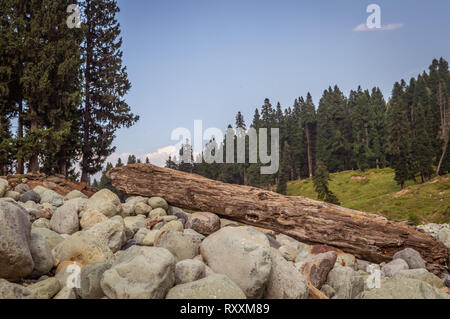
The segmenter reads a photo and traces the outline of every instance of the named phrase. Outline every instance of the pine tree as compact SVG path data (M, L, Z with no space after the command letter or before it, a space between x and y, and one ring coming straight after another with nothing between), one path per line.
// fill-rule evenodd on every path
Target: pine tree
M83 48L84 66L85 95L82 110L83 115L82 119L83 135L82 161L81 165L82 171L81 181L88 181L89 177L99 171L106 158L114 152L115 148L111 146L115 132L118 128L131 126L140 118L131 113L130 108L123 98L131 87L127 74L126 68L122 66L122 40L120 36L120 25L115 17L119 11L116 0L82 0L81 4L84 15L83 27L84 35L84 44Z
M402 189L405 187L405 183L410 177L410 161L411 163L410 154L410 130L405 103L403 99L404 89L404 82L401 84L397 82L394 86L390 103L389 135L390 151L392 158L392 166L395 170L395 179Z
M307 97L305 102L300 104L301 108L300 110L301 126L305 133L306 141L307 154L308 164L308 171L310 179L313 175L315 150L314 146L315 142L316 126L316 113L311 94L308 91Z
M124 166L124 165L120 157L118 159L115 167L120 167Z
M338 198L334 194L329 188L328 184L331 179L328 171L326 166L322 160L318 160L316 164L316 168L315 173L313 180L314 188L318 196L319 200L338 205L340 205Z
M146 157L145 163L148 164L150 164L150 161L148 157Z
M138 163L137 162L136 156L134 155L129 155L127 162L127 165L134 164Z
M78 146L78 125L79 114L77 109L80 99L80 77L81 55L79 49L82 37L80 30L67 28L66 21L67 17L66 10L71 1L36 0L30 1L28 9L29 20L24 45L27 56L22 81L24 92L24 98L27 102L28 110L24 117L28 130L24 143L25 152L30 159L29 171L35 172L39 170L39 154L43 163L43 168L46 173L58 172L66 175L71 161L75 158Z

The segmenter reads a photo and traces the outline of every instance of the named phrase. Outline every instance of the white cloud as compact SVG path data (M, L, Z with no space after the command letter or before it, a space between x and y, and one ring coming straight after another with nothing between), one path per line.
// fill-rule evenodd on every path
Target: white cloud
M377 28L369 29L366 24L361 24L357 26L352 30L355 32L376 31L390 31L401 28L405 25L400 23L399 23L397 24L390 24L382 26L380 27L382 28Z
M157 166L164 167L167 159L175 154L176 151L175 146L166 146L166 147L158 149L157 152L150 153L143 155L139 157L144 164L147 157L148 157L150 161L150 163L155 165Z

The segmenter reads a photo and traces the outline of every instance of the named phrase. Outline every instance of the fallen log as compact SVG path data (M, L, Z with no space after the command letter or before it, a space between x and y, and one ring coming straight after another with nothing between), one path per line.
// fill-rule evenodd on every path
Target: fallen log
M107 174L116 189L128 195L156 196L165 198L171 205L190 210L211 212L228 219L247 224L273 230L287 235L307 244L323 244L336 247L361 259L376 263L390 261L395 253L408 247L418 250L427 262L427 268L434 273L441 273L445 268L450 256L450 250L442 243L413 227L390 221L380 216L361 212L301 197L290 197L253 187L228 184L212 180L196 175L159 167L148 164L135 164L112 169Z

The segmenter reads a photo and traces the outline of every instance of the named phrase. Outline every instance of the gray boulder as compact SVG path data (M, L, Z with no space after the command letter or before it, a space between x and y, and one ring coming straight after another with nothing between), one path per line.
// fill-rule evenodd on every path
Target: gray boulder
M28 285L28 289L36 296L36 299L52 299L62 288L57 278L52 277L54 278L49 278L38 282L29 286Z
M198 299L246 299L245 295L238 285L237 285L226 276L221 274L214 274L202 279L196 281L176 286L167 293L166 299L181 299L185 300Z
M77 291L78 295L83 299L100 299L105 296L101 287L101 280L103 276L104 272L111 268L111 265L107 263L92 263L82 268L80 276L80 287Z
M41 204L46 203L48 203L52 205L52 206L59 207L63 205L64 201L63 202L63 197L54 191L52 190L46 190L41 196Z
M19 201L20 196L21 194L17 192L13 191L8 191L3 195L6 197L13 199L15 201Z
M123 223L117 221L111 220L107 220L97 224L85 231L86 235L96 240L100 244L108 247L114 253L120 250L127 240L125 226Z
M191 259L199 254L199 250L200 244L194 241L194 237L183 233L178 231L169 231L163 233L156 238L155 237L156 243L155 241L154 246L164 248L171 252L175 258L177 262L181 261L185 259Z
M32 230L31 233L30 251L35 265L33 271L30 275L31 277L36 278L48 274L53 267L54 261L51 249L46 240L39 232Z
M183 284L191 282L196 281L205 277L205 265L203 262L193 259L187 259L177 263L175 269L175 285Z
M355 272L351 267L345 266L337 266L332 269L329 273L327 279L327 284L334 289L335 293L333 297L335 299L353 299L357 296L364 291L366 279L368 278L368 274L363 274Z
M264 292L265 286L269 278L271 269L271 260L269 248L270 246L267 237L263 234L250 227L225 227L204 239L200 247L201 254L206 263L214 272L226 275L241 288L248 298L261 298Z
M61 289L61 290L57 295L53 297L53 299L70 300L77 299L77 296L75 292L74 288L65 287Z
M386 277L390 277L394 276L397 272L404 270L408 270L409 268L408 264L402 259L394 259L394 260L386 264L382 267L382 270Z
M116 215L121 214L122 210L122 206L119 197L114 193L107 189L102 189L89 198L85 205L85 210L96 210L101 213L108 217L112 217Z
M32 225L32 228L45 228L49 229L51 228L50 221L48 219L44 218L40 218L40 219L35 220Z
M25 203L29 201L34 201L32 202L39 203L41 199L41 198L39 194L33 190L29 190L21 195L19 199L20 202Z
M145 216L141 215L138 216L126 217L124 219L125 226L133 232L134 235L138 230L142 228L146 228L147 224Z
M64 239L63 237L57 233L49 229L45 228L33 228L32 231L39 234L43 236L50 248L51 249L52 249L65 240Z
M363 299L450 299L449 295L423 281L404 277L394 277L392 278L387 278L382 280L380 288L377 288L364 292L359 296Z
M304 276L300 274L294 266L283 258L277 250L271 248L270 253L272 264L270 273L265 292L264 298L269 299L306 299L309 294L309 290L308 283Z
M19 193L21 194L25 193L30 190L29 186L27 184L21 183L23 184L17 184L19 185L15 186L14 191Z
M401 276L414 279L420 280L426 282L434 287L438 288L440 289L444 287L444 282L440 278L433 274L427 271L426 269L421 268L419 269L411 269L398 271L398 272L394 274L394 277L398 277Z
M20 285L8 282L7 280L1 279L0 280L0 300L5 299L35 299L35 295L28 289Z
M153 209L160 208L164 209L166 211L168 210L169 206L167 202L162 198L158 197L153 197L149 199L148 200L148 205L150 205Z
M165 297L170 288L172 288L175 282L174 274L175 270L175 260L171 253L165 249L161 248L134 246L125 251L122 251L110 269L105 272L101 281L101 287L106 296L111 299L161 299Z
M8 185L8 181L4 179L0 179L0 197L3 197L5 195Z
M411 248L407 248L397 253L393 256L393 259L403 259L408 265L410 270L411 269L415 269L426 268L426 263L421 256L420 253L415 250Z
M31 232L31 224L27 212L18 205L7 202L0 202L0 278L12 280L20 279L30 274L34 268L34 264L30 250Z
M56 232L60 234L66 234L70 235L76 232L80 229L78 211L75 206L72 202L67 202L56 210L52 217L50 221L51 229Z
M77 190L74 190L65 195L63 199L66 201L67 201L78 198L83 198L87 199L88 197L84 194L81 192Z

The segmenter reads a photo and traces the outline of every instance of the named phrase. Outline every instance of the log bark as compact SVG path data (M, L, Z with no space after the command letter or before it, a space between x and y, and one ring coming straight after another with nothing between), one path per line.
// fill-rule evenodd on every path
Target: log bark
M228 219L254 226L270 229L287 235L307 244L322 244L336 247L361 259L376 263L390 261L395 253L409 247L418 251L427 262L429 270L438 273L443 271L449 259L450 251L446 246L429 235L413 227L390 221L380 216L357 211L301 197L290 197L253 187L227 184L196 175L158 167L148 164L135 164L112 169L107 174L116 189L129 195L152 196L163 197L171 205L190 210L211 212Z

